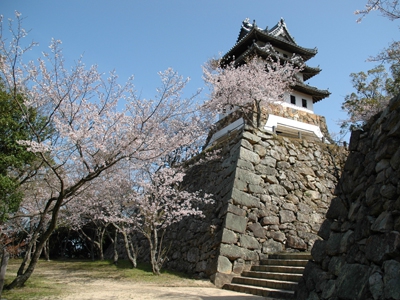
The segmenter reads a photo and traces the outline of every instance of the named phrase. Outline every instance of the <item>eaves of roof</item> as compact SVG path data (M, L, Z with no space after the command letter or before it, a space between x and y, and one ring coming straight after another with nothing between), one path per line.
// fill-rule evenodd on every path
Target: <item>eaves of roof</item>
M331 93L327 90L321 90L315 87L299 82L292 87L293 91L294 90L307 94L311 95L313 99L313 103L315 103L323 99L328 97Z
M243 52L248 47L252 45L256 40L260 40L264 42L269 42L273 47L277 47L287 51L295 53L301 56L303 59L305 61L315 56L318 52L316 48L312 49L302 47L296 44L282 38L278 36L274 36L269 34L262 30L254 26L250 31L229 50L223 57L224 58L232 57L238 52Z
M266 59L268 57L271 55L276 55L266 50L254 43L247 49L247 50L238 57L235 57L235 62L238 66L245 62L247 58L251 57L251 56L254 52L256 55ZM316 67L311 67L305 64L303 65L303 69L301 72L303 75L303 80L307 80L318 74L321 70L320 68ZM285 60L289 61L291 59L280 56L279 59L282 60L280 61Z
M303 69L301 73L303 74L303 80L305 81L320 73L321 71L322 70L318 67L311 67L307 65L304 65Z

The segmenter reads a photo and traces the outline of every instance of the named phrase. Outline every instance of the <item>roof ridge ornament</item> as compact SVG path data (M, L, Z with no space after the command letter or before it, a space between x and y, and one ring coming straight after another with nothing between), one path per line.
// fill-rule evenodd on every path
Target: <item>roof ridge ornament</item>
M289 47L289 52L297 52L303 57L304 61L306 61L314 56L317 52L316 46L314 49L301 47L297 44L295 39L290 33L285 22L285 18L280 18L276 24L272 27L264 29L257 27L253 27L258 25L254 19L252 24L248 17L242 21L241 27L236 43L227 53L227 54L236 49L240 49L241 45L243 45L243 49L248 49L248 44L254 44L253 38L258 42L261 40L265 42L260 42L258 46L262 47L263 43L268 41L276 43L281 44L281 47Z
M251 19L247 18L243 20L242 23L242 28L248 29L252 27L253 26L250 22L250 20Z
M273 27L264 29L257 27L256 20L251 21L247 17L242 23L238 38L234 46L223 56L224 66L233 61L237 66L245 62L246 58L256 55L265 58L273 56L286 61L291 61L297 65L302 65L304 68L302 80L305 81L322 71L319 67L315 68L307 66L306 62L317 54L317 47L312 48L306 48L298 45L293 37L290 33L285 22L284 18L279 18ZM299 82L295 89L298 93L304 93L310 96L315 103L329 96L329 92L324 90L320 90ZM298 57L289 55L295 53ZM233 54L237 57L232 58Z

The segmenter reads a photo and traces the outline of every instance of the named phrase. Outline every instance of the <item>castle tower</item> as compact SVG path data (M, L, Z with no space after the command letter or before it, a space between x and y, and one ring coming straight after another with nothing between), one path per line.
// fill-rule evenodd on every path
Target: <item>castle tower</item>
M326 212L335 194L335 188L347 155L345 148L323 142L323 137L328 136L324 118L313 114L313 104L329 96L329 92L306 85L304 81L317 74L319 69L306 66L287 101L280 104L279 114L272 110L265 113L266 122L264 128L246 124L240 114L231 113L224 116L218 123L216 132L212 133L208 146L219 151L218 157L211 159L187 162L187 171L183 185L185 189L192 191L202 191L213 195L214 204L199 204L205 218L187 218L171 227L163 241L171 247L166 266L181 271L211 278L216 285L220 287L264 260L271 254L286 252L309 252L316 241L320 239L318 233L325 218ZM305 61L315 55L317 50L299 47L289 33L283 20L282 20L270 30L263 30L247 21L243 22L237 43L223 58L228 64L234 57L237 64L245 63L246 57L253 53L265 57L271 53L267 51L270 44L284 59L294 53L302 56ZM272 119L275 123L273 131L268 127ZM295 97L296 103L291 102L291 95ZM303 107L303 99L307 102L307 107ZM297 132L301 132L302 138L298 138Z
M326 125L325 118L314 114L314 104L328 97L330 92L306 84L306 81L318 74L322 70L318 67L309 67L306 62L317 54L317 49L306 48L298 45L287 28L285 21L282 18L272 29L263 29L257 26L255 22L251 24L247 18L242 23L238 38L235 44L221 59L221 64L226 65L233 62L237 65L245 64L247 59L256 56L266 59L272 56L282 61L290 61L294 55L300 58L303 64L303 70L297 74L297 83L291 87L291 92L287 92L284 97L284 101L278 104L284 106L274 110L269 108L264 129L270 132L289 137L296 137L301 136L305 138L330 141L330 137ZM241 121L237 120L233 124L220 128L210 140L211 144L231 130L240 126ZM220 115L221 119L227 116L229 113Z

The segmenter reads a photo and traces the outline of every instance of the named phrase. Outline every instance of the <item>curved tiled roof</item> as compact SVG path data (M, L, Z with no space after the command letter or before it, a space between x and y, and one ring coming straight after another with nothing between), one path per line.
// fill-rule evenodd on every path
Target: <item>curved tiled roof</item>
M311 95L313 100L313 103L315 103L327 97L331 94L328 90L321 90L315 87L299 82L294 86L293 85L292 89L297 91L305 93Z
M238 65L245 63L246 59L250 57L253 53L264 58L266 58L272 55L276 56L277 54L269 49L269 47L262 47L258 46L255 42L252 45L247 48L247 50L238 57L235 57L235 63ZM305 81L318 74L321 70L319 67L311 67L305 64L303 66L303 70L300 72L303 74L303 78ZM289 61L290 59L291 58L286 58L280 55L279 58L281 61L285 60ZM226 58L226 63L228 63L234 59L232 58L233 59Z
M320 73L321 71L322 70L318 67L311 67L306 65L305 64L302 72L304 81L305 81Z
M289 60L292 59L276 52L275 48L287 54L295 54L301 57L304 62L316 55L318 51L317 48L307 48L299 46L292 35L288 31L286 24L282 18L272 29L262 29L257 26L255 21L251 24L247 18L242 24L236 44L221 58L221 64L226 65L233 61L238 65L246 63L246 59L250 58L253 54L265 58L272 55L282 60ZM315 87L310 86L301 82L297 82L291 89L310 95L315 103L329 96L330 92L326 90L321 90ZM322 70L318 67L311 67L304 64L302 72L304 82L317 74Z
M240 32L238 40L234 46L223 56L225 57L230 56L234 56L237 51L243 52L243 48L246 48L252 44L256 41L260 40L260 41L273 44L276 47L284 49L300 55L303 59L305 61L311 58L317 54L317 48L307 48L299 46L294 40L287 29L286 25L282 19L274 28L270 30L266 29L264 30L260 28L254 23L251 25L248 21L244 21ZM280 33L284 34L285 38L284 39Z

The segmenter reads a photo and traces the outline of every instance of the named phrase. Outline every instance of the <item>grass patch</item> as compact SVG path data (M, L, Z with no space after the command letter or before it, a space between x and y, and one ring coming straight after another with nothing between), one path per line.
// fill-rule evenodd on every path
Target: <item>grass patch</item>
M137 268L132 269L128 261L120 261L116 267L111 261L70 260L62 260L44 261L40 260L32 275L23 288L9 290L5 290L2 295L2 298L9 300L42 299L49 299L68 293L68 282L91 281L99 279L118 280L124 280L134 283L140 283L149 285L166 286L182 286L182 280L184 280L186 286L195 285L195 280L191 279L188 275L174 271L162 270L162 276L157 276L152 274L152 270L150 264L138 264ZM20 264L22 260L10 260L7 270L6 277L6 284L9 284L15 277Z
M2 294L2 299L13 300L38 299L42 299L47 297L60 295L62 293L62 289L59 285L55 285L52 280L49 281L46 275L42 274L39 269L38 272L35 272L22 288L16 288L12 290L4 290ZM22 260L10 260L8 266L7 270L6 275L5 285L9 284L16 276L16 274ZM40 270L44 268L39 267Z

